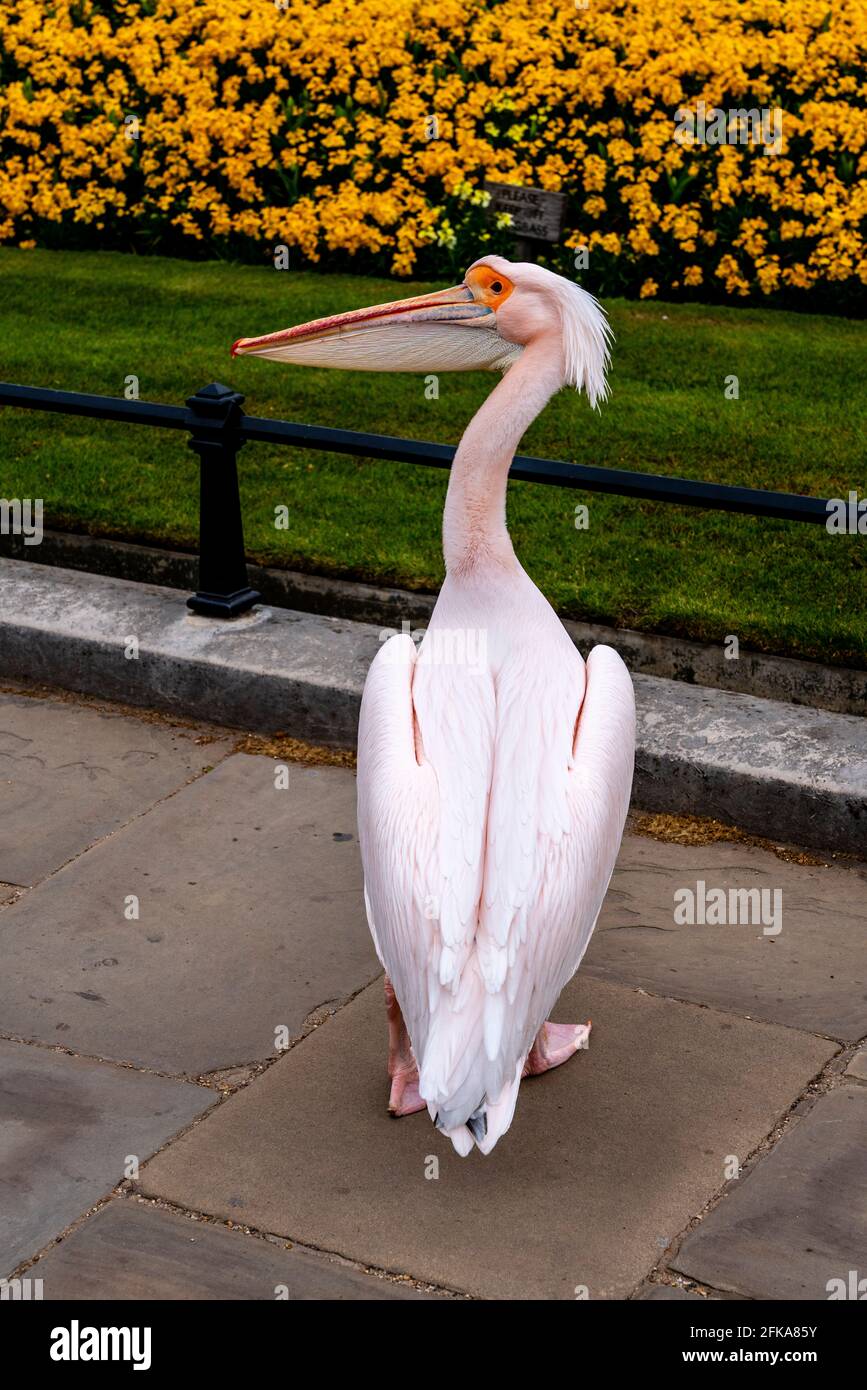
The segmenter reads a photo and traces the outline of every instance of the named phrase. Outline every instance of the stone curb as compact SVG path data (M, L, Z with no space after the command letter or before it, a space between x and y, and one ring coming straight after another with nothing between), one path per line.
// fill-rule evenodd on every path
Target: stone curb
M564 625L584 656L599 642L615 647L633 672L652 675L843 713L867 715L867 671L758 652L742 646L737 660L726 659L722 643L704 643L665 634L619 628L566 619ZM279 569L249 565L250 582L269 605L385 626L424 626L433 610L437 595ZM140 582L170 586L188 593L196 589L198 561L196 555L101 537L46 531L40 546L26 546L20 536L0 536L0 556Z
M178 590L0 558L4 602L0 614L0 676L46 682L73 690L266 733L283 732L305 741L340 747L354 747L360 698L367 669L379 645L379 629L366 623L262 606L235 620L214 620L190 614ZM860 718L634 673L639 724L633 804L646 809L711 816L781 841L864 855L867 850L867 726ZM125 656L134 637L139 656Z

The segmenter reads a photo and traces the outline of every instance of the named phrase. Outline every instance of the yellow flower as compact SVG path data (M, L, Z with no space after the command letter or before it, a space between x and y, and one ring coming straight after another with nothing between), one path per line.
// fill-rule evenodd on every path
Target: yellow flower
M410 0L262 0L132 0L17 0L0 8L0 44L6 75L0 95L0 241L22 245L41 241L49 226L91 231L96 246L164 235L206 244L212 238L266 249L278 236L312 264L338 250L366 268L386 262L400 276L444 266L456 252L472 259L480 239L506 229L484 218L486 178L565 192L568 200L560 254L581 243L612 256L623 286L657 284L645 277L661 261L667 287L714 282L732 296L864 285L867 260L867 119L864 114L867 7L854 0L669 0L661 43L659 7L648 0L595 0L585 9L547 0L439 0L433 9ZM701 102L726 109L781 109L782 152L746 143L682 144L675 138L676 114Z

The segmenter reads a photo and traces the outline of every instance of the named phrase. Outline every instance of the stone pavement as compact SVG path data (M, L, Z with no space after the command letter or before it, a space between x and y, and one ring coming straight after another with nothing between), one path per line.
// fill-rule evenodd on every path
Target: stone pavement
M513 1128L489 1158L458 1159L424 1116L388 1119L382 983L364 922L351 771L238 752L238 735L63 697L10 690L0 698L0 1276L40 1280L44 1298L214 1299L623 1298L824 1298L867 1274L867 1180L863 1158L867 1101L866 865L791 862L751 844L682 845L628 833L588 958L554 1011L558 1019L594 1019L591 1047L560 1070L525 1084ZM674 909L689 888L699 903L714 888L756 890L776 912L741 920L724 925L679 924Z

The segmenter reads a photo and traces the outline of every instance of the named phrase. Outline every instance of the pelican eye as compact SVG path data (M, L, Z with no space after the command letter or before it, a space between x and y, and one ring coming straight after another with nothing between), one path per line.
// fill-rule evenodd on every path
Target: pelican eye
M503 289L503 284L499 281L493 281L489 288L491 292L495 294L501 293Z

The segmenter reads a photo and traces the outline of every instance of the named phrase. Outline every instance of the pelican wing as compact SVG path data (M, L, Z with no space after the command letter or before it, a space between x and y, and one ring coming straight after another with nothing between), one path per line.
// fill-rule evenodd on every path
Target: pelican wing
M448 999L447 1011L456 1026L449 1029L443 1059L447 1074L463 1049L465 1031L473 1028L473 1012L460 988L473 953L483 881L485 817L491 778L495 706L492 681L487 671L464 681L465 667L437 667L437 700L425 703L424 735L437 750L447 741L451 756L429 760L423 751L412 696L418 654L410 636L393 636L378 653L367 676L360 715L358 745L358 817L368 919L378 956L392 980L421 1068L428 1050L432 1022Z
M596 647L587 660L583 693L580 680L571 687L549 669L515 667L498 686L497 768L490 801L484 889L477 942L478 958L485 988L483 1028L488 1097L495 1099L499 1087L515 1086L515 1074L561 992L578 967L589 942L613 871L630 798L634 757L634 698L631 680L622 659L609 647Z

